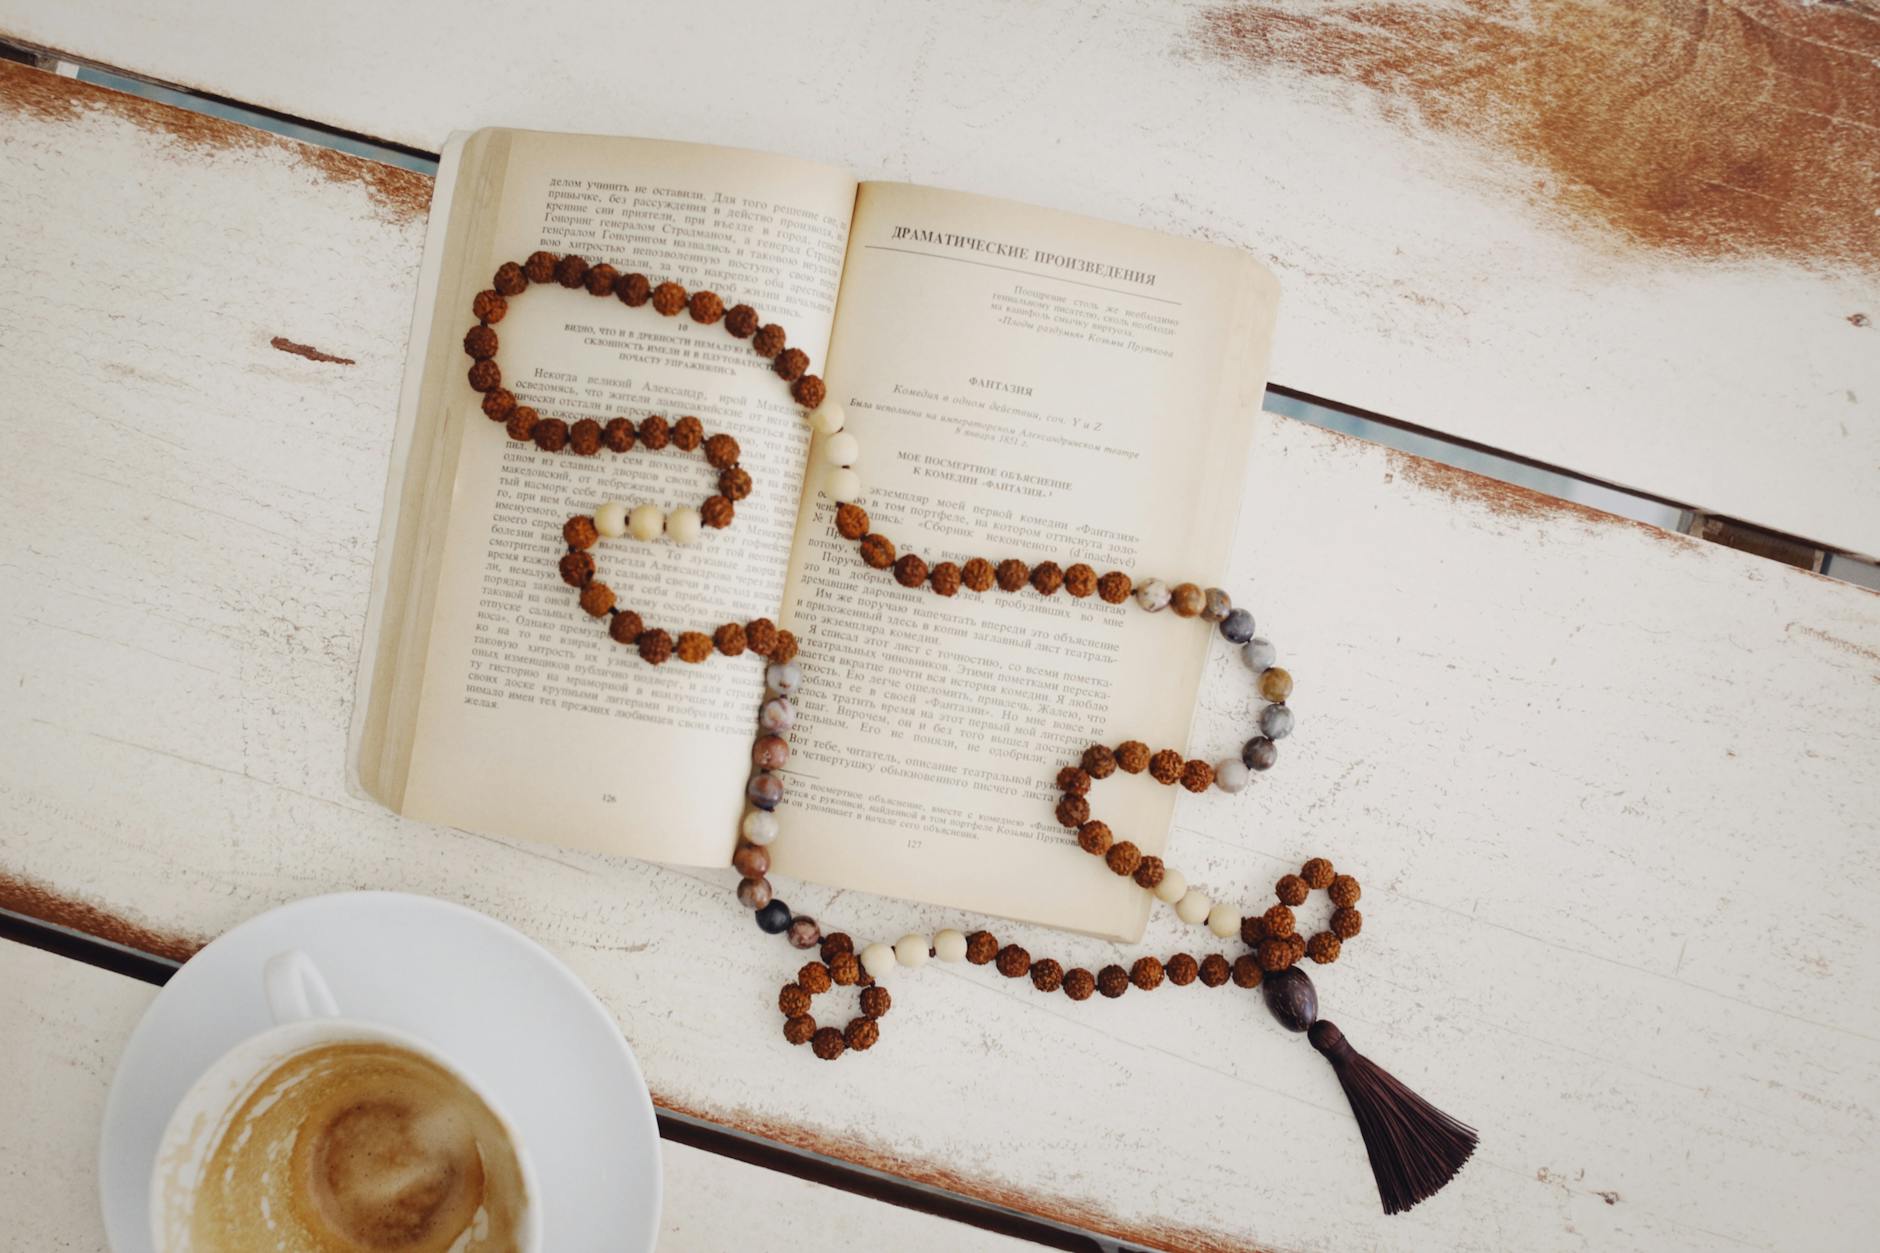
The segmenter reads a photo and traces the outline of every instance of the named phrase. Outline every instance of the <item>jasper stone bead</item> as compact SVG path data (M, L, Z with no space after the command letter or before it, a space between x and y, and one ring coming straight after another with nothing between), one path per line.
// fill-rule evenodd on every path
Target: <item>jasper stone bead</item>
M763 847L746 842L741 844L734 854L732 866L747 878L761 878L766 875L770 867L769 855Z
M795 661L770 664L765 673L767 687L772 692L781 696L790 696L800 689L802 680L801 671Z
M789 731L796 723L797 711L791 701L782 697L775 697L765 702L760 711L759 724L764 731L774 735L780 735Z
M821 935L818 923L812 918L805 916L797 916L792 919L787 932L788 941L794 948L806 950L819 945Z
M747 787L747 795L752 804L763 810L774 810L781 800L783 795L782 779L767 772L760 772L753 775Z
M1212 623L1222 623L1233 609L1231 598L1223 589L1216 587L1206 588L1204 595L1205 599L1201 615L1205 621Z
M1232 794L1240 792L1250 783L1252 776L1250 768L1237 758L1225 758L1214 765L1214 785L1225 793Z
M772 901L772 889L766 878L759 877L745 877L739 883L736 890L738 899L746 908L757 910L766 907Z
M1244 609L1234 608L1220 621L1219 628L1221 635L1233 644L1244 645L1253 639L1255 632L1255 621L1251 613Z
M1205 594L1201 588L1191 583L1180 583L1171 590L1170 607L1177 616L1184 618L1192 618L1198 616L1205 607L1206 599Z
M1277 747L1271 739L1261 735L1248 740L1243 746L1241 753L1241 761L1252 771L1264 771L1271 768L1277 760Z
M761 930L768 934L781 934L790 926L792 919L791 911L783 901L773 898L756 911L755 919Z
M774 841L780 832L780 822L773 813L761 809L746 813L741 825L741 835L753 845L764 846Z
M1277 658L1276 648L1270 641L1262 637L1254 637L1246 642L1242 649L1242 659L1251 671L1258 675L1273 666Z
M1167 608L1171 601L1171 591L1167 584L1159 579L1149 579L1137 585L1134 592L1137 605L1146 612L1155 613Z
M754 741L752 749L752 764L760 769L771 770L780 769L789 759L789 745L782 737L775 735L764 735Z
M1259 682L1259 690L1265 700L1276 703L1284 702L1293 691L1293 680L1290 672L1282 668L1276 666L1268 669L1261 674Z
M1259 726L1262 734L1270 740L1277 740L1289 736L1294 728L1294 713L1286 704L1271 704L1263 711L1260 717Z

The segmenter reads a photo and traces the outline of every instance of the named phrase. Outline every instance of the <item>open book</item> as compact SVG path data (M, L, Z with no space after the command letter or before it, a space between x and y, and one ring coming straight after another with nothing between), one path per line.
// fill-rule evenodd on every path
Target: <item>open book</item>
M729 865L743 812L764 663L751 655L651 666L583 612L557 574L563 521L609 501L694 504L715 490L703 458L642 449L580 458L513 442L481 413L461 346L473 299L499 264L544 249L714 292L784 326L849 414L874 529L931 561L1013 557L1209 584L1225 573L1278 299L1274 278L1245 253L1034 207L923 187L856 180L841 170L773 155L656 141L487 130L453 141L440 170L388 491L352 746L357 785L403 815L495 834L692 865ZM769 616L798 636L803 682L772 873L1116 937L1140 938L1150 897L1080 852L1054 815L1056 773L1092 743L1185 746L1208 641L1191 623L1058 593L932 595L867 566L837 533L805 415L764 359L721 327L552 286L520 296L499 326L504 385L544 417L699 416L707 430L733 433L756 485L731 524L690 547L617 539L596 548L600 577L648 621L676 632ZM1120 778L1099 789L1096 813L1148 854L1166 845L1176 790Z

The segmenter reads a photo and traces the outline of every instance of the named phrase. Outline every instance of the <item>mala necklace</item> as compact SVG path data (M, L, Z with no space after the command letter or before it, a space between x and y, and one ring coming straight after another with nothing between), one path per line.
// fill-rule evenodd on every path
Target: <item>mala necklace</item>
M484 413L516 441L583 457L635 448L702 450L720 489L695 508L609 502L564 524L560 574L589 616L607 620L608 635L652 665L754 653L768 660L735 866L738 899L765 933L785 935L793 948L819 950L778 993L785 1039L827 1061L874 1047L893 999L885 984L899 969L916 970L931 959L995 966L1000 974L1077 1001L1172 985L1260 989L1268 1009L1285 1028L1303 1033L1332 1066L1357 1118L1386 1214L1405 1211L1446 1185L1474 1151L1476 1132L1433 1106L1353 1049L1337 1026L1318 1017L1315 985L1298 963L1331 964L1362 930L1359 883L1317 856L1275 883L1276 904L1251 915L1190 885L1183 874L1093 818L1088 798L1095 783L1122 772L1195 791L1239 792L1278 760L1277 742L1294 730L1293 679L1251 617L1220 589L1105 572L1083 563L970 560L932 563L875 532L861 504L860 446L802 350L787 347L784 328L761 322L751 305L725 306L718 294L539 250L522 263L506 262L472 304L476 320L463 342ZM836 501L835 527L869 567L890 572L899 585L953 598L961 591L1089 597L1210 623L1241 652L1263 702L1255 734L1235 755L1213 763L1135 741L1092 746L1058 773L1057 821L1075 832L1078 847L1172 908L1181 921L1248 946L1232 963L1222 954L1146 956L1091 973L977 931L946 930L857 946L845 932L829 932L773 895L768 848L781 834L777 817L802 679L795 636L765 618L676 633L646 624L597 574L593 550L602 538L668 539L683 546L729 524L753 485L733 436L707 433L696 417L564 421L540 415L502 387L496 330L512 298L549 283L723 327L770 362L823 440L824 491ZM837 986L859 986L861 1013L842 1027L818 1025L811 999ZM1315 890L1325 890L1334 906L1327 929L1305 938L1293 912Z

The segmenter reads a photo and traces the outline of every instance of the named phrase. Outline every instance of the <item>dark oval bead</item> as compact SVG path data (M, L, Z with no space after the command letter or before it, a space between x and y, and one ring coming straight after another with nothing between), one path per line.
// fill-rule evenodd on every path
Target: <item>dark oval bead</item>
M1306 1032L1317 1019L1316 990L1309 976L1296 966L1267 974L1261 984L1262 994L1267 1008L1282 1025L1294 1032Z
M779 934L788 929L792 920L792 914L789 906L779 899L772 899L754 914L759 928L769 934Z
M747 787L747 796L751 803L758 808L767 811L774 810L781 801L783 794L782 779L766 771L759 771L753 775Z
M1223 637L1235 644L1245 644L1255 636L1255 619L1246 609L1234 608L1221 620L1218 628Z
M1275 764L1277 757L1277 746L1272 740L1264 736L1260 736L1251 739L1244 744L1241 753L1241 762L1253 771L1262 771L1269 769Z

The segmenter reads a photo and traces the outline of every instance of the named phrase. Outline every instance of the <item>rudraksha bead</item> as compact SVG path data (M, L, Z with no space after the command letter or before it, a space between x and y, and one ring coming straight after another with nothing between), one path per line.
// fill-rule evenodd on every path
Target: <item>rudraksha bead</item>
M1046 561L1033 567L1030 572L1029 581L1032 587L1041 594L1048 596L1055 594L1063 584L1063 570L1054 562Z
M1166 873L1166 867L1162 857L1151 855L1143 855L1133 874L1134 881L1142 888L1152 890L1162 882Z
M1080 765L1093 779L1105 779L1115 772L1117 764L1115 753L1107 745L1095 744L1086 749L1082 755Z
M1199 978L1203 985L1209 987L1218 987L1226 983L1231 976L1231 967L1226 958L1219 953L1206 955L1199 964Z
M1348 874L1339 874L1333 878L1328 888L1328 894L1335 906L1344 907L1356 906L1361 896L1361 889L1357 880Z
M483 322L491 324L500 322L507 313L507 300L503 295L491 289L479 293L473 300L473 314Z
M1083 797L1072 794L1067 794L1059 798L1055 811L1058 822L1067 827L1079 827L1089 819L1090 813L1088 802Z
M1063 587L1072 597L1085 598L1093 594L1097 588L1097 576L1093 568L1083 563L1075 563L1064 570Z
M1257 947L1258 943L1267 938L1264 916L1256 914L1242 917L1239 932L1241 941L1251 947Z
M624 274L615 282L615 293L617 298L630 307L638 307L647 303L650 298L652 287L649 279L643 274L635 272Z
M833 982L839 986L852 986L859 982L862 973L859 960L853 952L842 952L826 958Z
M1295 930L1293 934L1283 939L1289 945L1291 962L1295 964L1305 956L1308 941L1303 934Z
M761 327L752 335L752 346L754 351L762 357L773 358L784 350L786 342L786 332L779 324L771 323Z
M999 562L995 573L998 586L1003 592L1016 592L1026 586L1029 578L1029 568L1024 562L1009 558Z
M767 654L774 663L786 663L794 659L798 654L799 646L797 639L791 631L781 628L777 630L774 643Z
M605 297L611 295L620 273L611 264L601 263L590 267L585 276L584 284L589 294L595 297Z
M902 587L911 588L918 587L926 581L928 571L927 562L915 553L907 553L900 556L895 563L893 569L895 579Z
M798 972L797 983L813 996L830 990L834 983L826 965L819 960L806 962Z
M1301 876L1289 873L1283 876L1276 882L1275 889L1277 898L1281 904L1294 907L1304 904L1309 894L1309 886Z
M792 395L801 406L807 409L814 409L821 405L827 394L826 386L821 378L812 374L804 374L793 383Z
M1064 974L1063 968L1059 962L1050 958L1043 958L1031 963L1029 974L1034 987L1043 992L1054 992L1061 986Z
M953 562L942 562L932 567L929 576L929 584L935 594L945 597L954 596L960 589L962 581L960 567Z
M663 450L671 440L670 427L666 419L659 415L650 415L640 421L638 432L640 442L653 451Z
M700 507L701 520L705 526L715 529L722 529L730 525L735 515L735 508L731 501L722 495L715 495L706 499Z
M491 283L492 288L505 297L513 297L520 294L528 287L528 280L521 267L513 262L507 262L500 266L495 273Z
M753 482L749 473L740 467L732 467L721 472L718 482L720 492L728 499L734 502L747 498L751 493Z
M1106 855L1113 843L1113 834L1107 824L1100 820L1093 819L1082 824L1078 830L1077 840L1080 847L1088 853L1098 856Z
M982 593L990 589L994 584L996 576L992 563L983 558L974 557L964 563L961 570L962 580L969 589L977 593Z
M1190 759L1184 764L1180 777L1181 785L1187 790L1194 793L1205 792L1214 782L1214 770L1210 763L1199 759Z
M845 1041L848 1048L857 1051L863 1051L873 1046L879 1039L880 1030L877 1022L871 1018L864 1016L851 1020L845 1032Z
M505 421L517 407L517 401L514 395L506 389L498 387L484 393L481 403L482 412L493 421Z
M1149 773L1156 781L1165 785L1173 784L1181 777L1185 762L1181 754L1171 749L1164 749L1154 753L1149 762Z
M1264 973L1260 961L1250 954L1243 954L1235 959L1232 969L1232 978L1237 987L1250 989L1259 985Z
M690 452L696 450L705 439L702 424L696 416L686 415L678 419L671 427L671 443L681 451Z
M795 981L782 986L778 1000L779 1008L784 1015L791 1017L806 1014L810 1011L812 1001L810 992Z
M1335 877L1333 865L1328 859L1316 857L1305 862L1301 869L1301 876L1310 889L1319 890L1329 888Z
M1313 935L1307 943L1306 953L1316 964L1329 964L1337 960L1341 949L1341 942L1338 936L1329 931L1322 931Z
M865 509L858 505L846 502L838 505L835 514L835 524L838 534L849 541L858 541L868 533L869 519Z
M739 623L728 623L716 628L713 637L713 642L716 649L725 656L739 656L746 650L745 628Z
M801 349L787 348L777 354L773 362L772 370L787 381L794 381L801 377L808 368L809 358Z
M990 932L976 931L967 936L967 961L977 965L983 965L993 960L999 951L999 946L996 939Z
M1284 938L1269 938L1261 942L1257 950L1257 958L1264 971L1275 972L1286 968L1294 963L1292 947Z
M1293 934L1297 925L1292 909L1283 904L1275 904L1267 909L1262 916L1262 924L1266 938L1283 938Z
M1010 979L1025 975L1030 968L1031 960L1028 951L1020 946L1008 944L997 952L995 964L1000 974Z
M1130 985L1129 974L1121 965L1110 964L1103 967L1099 972L1097 978L1098 991L1107 998L1115 999L1124 995Z
M463 349L473 360L483 360L496 356L500 342L497 332L488 326L480 324L470 328L466 333L463 340Z
M709 464L722 471L737 466L741 456L741 446L734 436L721 432L713 435L704 441L705 456Z
M1130 577L1119 571L1110 571L1102 575L1097 581L1097 593L1104 602L1118 605L1128 599L1132 589Z
M590 418L584 418L576 421L569 429L569 446L572 451L581 456L591 456L597 454L601 446L602 428L598 421Z
M574 254L570 254L563 257L556 267L556 279L562 287L571 289L583 287L589 267L584 258Z
M1191 618L1199 615L1205 607L1206 601L1205 594L1201 588L1192 583L1181 583L1172 588L1169 606L1178 617Z
M700 664L712 654L713 645L710 637L698 632L688 631L680 634L676 640L675 651L681 661L690 664Z
M510 414L506 427L506 433L509 439L519 442L527 442L532 439L533 429L539 418L537 411L527 406L516 406Z
M893 565L895 560L895 549L893 543L884 536L872 533L863 537L860 544L860 550L863 561L872 568L885 569Z
M852 938L845 932L838 931L822 936L819 948L819 954L825 963L831 962L833 958L841 954L851 954L855 952Z
M1172 956L1165 965L1165 972L1169 980L1177 986L1185 986L1191 983L1197 978L1199 971L1199 964L1191 954L1179 953Z
M738 339L749 338L756 330L759 324L759 320L755 310L747 304L738 304L726 311L724 321L727 332Z
M482 393L486 393L500 386L502 379L501 369L494 360L478 360L473 363L468 372L468 381L472 390Z
M1076 1001L1087 1000L1096 989L1096 978L1085 968L1073 968L1065 972L1062 983L1062 989L1069 999Z
M589 549L598 541L598 531L591 516L577 515L569 519L564 525L562 533L564 541L572 549Z
M652 292L651 303L655 311L665 316L675 316L687 306L687 293L682 286L674 282L668 281L659 284Z
M637 438L635 428L631 421L623 417L616 417L609 420L603 429L603 442L612 452L623 453L631 450Z
M688 301L690 314L694 321L703 324L714 324L724 317L725 309L722 300L717 294L708 290L694 292Z
M784 1036L791 1045L799 1045L809 1042L817 1030L816 1022L812 1016L803 1015L787 1019L784 1026Z
M559 452L568 445L569 429L567 423L560 419L552 418L543 418L536 423L532 431L532 438L538 448L551 453Z
M892 1004L892 998L887 988L876 985L863 990L860 996L860 1008L867 1017L878 1019L886 1015Z
M1144 956L1135 960L1131 967L1130 979L1134 986L1141 990L1154 990L1160 986L1165 976L1164 968L1162 962L1154 956Z
M1116 765L1126 773L1133 774L1141 773L1150 763L1151 755L1147 745L1139 741L1130 740L1118 745L1115 750Z
M1132 841L1124 840L1114 843L1105 855L1106 863L1112 872L1120 876L1127 877L1133 874L1140 864L1141 856L1139 848Z
M747 645L754 652L763 656L768 656L777 643L777 627L767 618L758 618L747 623L745 628Z
M1058 773L1056 782L1061 791L1081 796L1087 796L1091 787L1091 776L1079 766L1064 766ZM580 547L585 545L574 545Z
M815 1056L824 1060L834 1060L840 1057L846 1049L846 1040L842 1030L832 1027L821 1027L814 1033L811 1043Z
M636 645L639 637L644 630L643 620L637 612L630 610L620 610L613 615L609 624L609 633L612 639L623 645Z
M1354 907L1339 907L1334 910L1329 920L1330 932L1342 941L1348 940L1358 935L1362 929L1363 921L1361 912Z
M592 554L584 551L566 553L561 559L559 565L560 573L564 582L577 588L585 586L595 573L595 562Z
M642 632L637 641L638 650L642 659L653 665L661 665L671 657L673 650L673 642L671 637L664 629L652 628Z
M530 254L523 264L523 270L531 282L545 284L555 281L560 257L552 252L538 250Z

